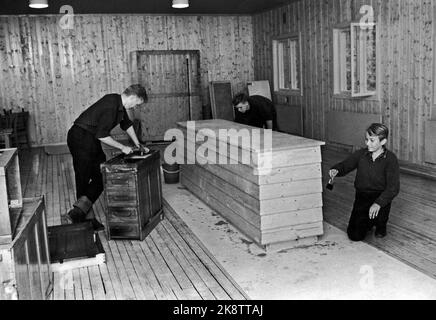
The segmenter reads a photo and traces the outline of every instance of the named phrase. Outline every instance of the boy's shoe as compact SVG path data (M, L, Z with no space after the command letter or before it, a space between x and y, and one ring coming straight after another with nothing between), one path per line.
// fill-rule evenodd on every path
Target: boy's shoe
M385 237L387 233L386 231L386 227L378 227L380 228L376 228L375 235L375 237L379 238L383 238Z

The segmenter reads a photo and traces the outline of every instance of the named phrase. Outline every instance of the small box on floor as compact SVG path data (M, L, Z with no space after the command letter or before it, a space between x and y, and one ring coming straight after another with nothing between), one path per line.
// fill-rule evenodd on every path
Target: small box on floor
M52 271L63 271L103 264L106 260L105 257L105 253L98 235L94 230L91 222L87 220L87 222L75 224L61 225L48 227L49 242L50 250L50 256Z

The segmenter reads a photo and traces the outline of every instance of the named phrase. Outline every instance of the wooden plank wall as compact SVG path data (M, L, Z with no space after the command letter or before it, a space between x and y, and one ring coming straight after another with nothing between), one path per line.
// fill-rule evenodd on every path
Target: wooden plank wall
M322 140L326 140L326 115L329 110L381 114L384 122L391 128L391 138L389 142L389 148L396 153L401 160L418 164L424 164L425 121L431 118L433 74L433 27L435 2L431 0L301 0L275 9L257 14L253 16L254 35L254 60L256 80L268 79L272 84L272 37L287 33L302 32L303 78L303 96L288 96L288 104L302 104L304 111L305 136ZM379 24L380 36L380 75L379 80L380 96L378 101L361 99L347 99L333 98L332 49L332 27L352 20L359 21L362 16L358 13L362 5L370 5L374 7L375 19ZM276 94L274 99L279 103L285 103L287 98ZM283 23L283 13L287 15L286 24Z
M140 15L74 15L74 28L70 30L59 28L60 15L48 15L46 16L0 16L0 110L4 108L18 110L22 107L30 112L30 134L34 145L38 145L62 142L66 141L66 132L76 117L88 106L100 98L103 94L111 92L122 92L125 87L130 84L130 76L128 72L129 52L136 50L200 50L200 65L203 105L209 104L208 81L230 80L235 92L242 90L254 77L252 16L200 16Z

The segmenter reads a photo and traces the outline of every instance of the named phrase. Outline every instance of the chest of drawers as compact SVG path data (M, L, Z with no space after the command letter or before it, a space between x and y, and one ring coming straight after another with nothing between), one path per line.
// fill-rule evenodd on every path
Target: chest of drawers
M105 190L107 233L109 239L128 239L143 240L163 218L162 201L162 193L160 169L160 157L159 152L151 150L146 158L133 161L128 161L124 155L120 155L102 164L101 168Z

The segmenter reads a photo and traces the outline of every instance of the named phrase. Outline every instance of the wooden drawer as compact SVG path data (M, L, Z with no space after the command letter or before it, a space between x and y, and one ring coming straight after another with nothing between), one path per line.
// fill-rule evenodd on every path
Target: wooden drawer
M106 176L106 187L111 188L111 187L116 188L134 188L136 185L136 178L134 174L118 173L107 173Z
M125 208L109 207L107 211L107 218L109 223L137 223L138 221L138 212L136 208Z
M106 195L107 203L108 207L136 207L138 202L137 198L137 194L135 190L131 189L123 190L119 190L107 189L106 191Z
M106 185L105 190L108 195L115 196L122 195L131 196L136 194L137 193L136 188L124 187L119 187L107 186Z
M127 239L139 239L140 237L139 227L137 223L136 224L132 223L131 224L123 223L109 223L108 227L109 231L109 237L110 239L114 238Z

